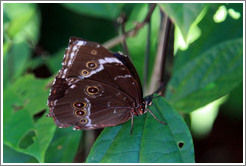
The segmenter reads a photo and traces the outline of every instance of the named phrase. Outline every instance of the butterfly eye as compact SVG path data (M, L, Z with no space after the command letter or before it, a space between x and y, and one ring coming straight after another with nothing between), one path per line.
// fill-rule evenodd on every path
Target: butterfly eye
M97 53L97 51L93 49L91 52L92 55L96 55Z
M80 123L82 124L86 124L88 122L87 119L80 119Z
M85 110L77 110L76 109L75 114L79 116L83 116L87 113L86 112Z
M97 94L99 91L98 87L94 86L89 86L86 90L89 94L94 95L92 94Z
M86 63L86 67L92 69L98 68L97 67L97 63L93 61L90 61Z
M81 74L85 76L88 75L89 75L89 71L85 70L83 70L82 69Z
M83 108L87 105L86 104L85 102L77 102L72 105L76 108Z

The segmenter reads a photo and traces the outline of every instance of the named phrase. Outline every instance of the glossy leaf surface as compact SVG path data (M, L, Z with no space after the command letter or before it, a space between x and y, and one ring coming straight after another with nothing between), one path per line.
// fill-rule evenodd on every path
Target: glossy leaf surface
M105 162L122 163L126 162L135 163L154 163L185 162L194 162L194 152L192 140L190 133L186 124L182 118L162 97L159 97L154 100L153 104L150 108L157 117L163 121L167 123L167 125L163 125L153 118L153 116L149 113L134 119L133 135L130 134L131 126L130 121L123 125L115 126L117 127L106 128L97 140L94 145L87 159L87 162Z
M39 80L30 75L26 75L28 76L23 77L17 81L4 92L4 101L3 114L4 118L3 125L4 125L3 130L4 134L3 136L4 144L9 146L19 152L25 153L35 157L39 162L43 162L44 158L45 152L53 136L55 130L55 126L52 119L45 117L44 114L41 116L34 116L46 109L46 100L39 100L48 97L48 90L46 86L48 80Z
M187 50L178 52L175 61L173 75L168 85L166 97L174 106L178 111L190 112L207 104L227 94L234 88L241 83L243 74L243 39L241 38L242 34L242 19L236 20L229 18L226 21L219 24L211 21L216 8L211 8L211 9L199 25L202 31L202 35L199 40L193 43ZM212 28L208 30L206 25L209 20ZM233 29L233 33L229 33L232 31ZM240 6L238 6L239 10Z

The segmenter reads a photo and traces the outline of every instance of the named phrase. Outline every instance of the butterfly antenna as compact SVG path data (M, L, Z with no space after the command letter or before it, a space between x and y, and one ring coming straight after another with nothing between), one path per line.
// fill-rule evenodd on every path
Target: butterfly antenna
M155 116L151 110L147 108L148 112L150 112L151 115L160 123L164 125L166 125L168 124L160 120Z

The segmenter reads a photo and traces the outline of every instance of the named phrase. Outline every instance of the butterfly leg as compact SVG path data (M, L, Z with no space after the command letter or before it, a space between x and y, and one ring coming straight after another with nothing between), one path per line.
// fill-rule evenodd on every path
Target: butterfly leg
M163 124L166 125L168 124L160 120L155 116L151 110L147 108L148 109L148 113L149 111L150 113L158 122Z

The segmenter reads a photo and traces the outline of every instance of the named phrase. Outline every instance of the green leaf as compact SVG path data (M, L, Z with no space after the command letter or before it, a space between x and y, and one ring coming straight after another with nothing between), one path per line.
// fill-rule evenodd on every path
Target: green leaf
M49 56L49 57L45 62L47 66L52 73L57 73L62 66L61 63L63 59L63 56L65 52L65 49L61 49L54 54L55 55Z
M27 63L31 56L31 47L37 43L39 35L39 28L40 22L39 15L39 11L36 7L36 4L26 3L5 3L3 6L4 13L6 20L4 24L4 28L3 30L5 35L4 46L4 55L3 59L4 63L4 88L8 86L12 82L14 81L25 72L28 66Z
M186 124L180 115L161 97L158 97L153 100L153 104L150 109L159 119L167 123L167 125L163 125L153 118L153 116L149 113L136 118L134 120L133 135L130 134L131 126L131 122L129 121L123 125L119 125L115 127L111 127L104 129L102 133L95 142L89 155L86 162L120 163L149 163L190 162L194 162L194 149L191 135Z
M179 70L174 73L170 82L168 86L167 97L171 103L173 103L176 109L186 112L190 112L215 100L227 94L241 82L243 78L243 42L242 38L237 39L218 44L203 53L187 63Z
M187 39L187 37L189 30L191 26L195 21L198 17L199 15L206 5L203 3L164 3L160 4L160 5L166 13L179 28L181 31L185 39Z
M88 15L91 16L98 17L111 20L116 20L119 15L124 4L118 3L63 3L65 4L61 4L68 9L69 9L80 14Z
M3 59L4 63L3 65L4 71L4 76L6 79L6 81L4 81L4 87L7 86L9 81L13 81L15 80L23 74L26 69L26 64L31 55L31 51L27 42L23 41L24 42L19 42L13 41L9 47L8 50L8 52L5 52L5 55Z
M3 69L4 73L3 71L3 88L5 88L8 84L8 83L10 80L10 73L8 72L11 72L7 69L10 67L6 64L8 64L8 58L6 58L8 55L8 53L12 45L12 42L8 41L6 42L4 42L3 45Z
M7 14L4 17L9 19L9 21L5 23L4 27L4 31L8 34L9 38L14 39L19 41L23 41L27 40L33 44L35 44L38 40L39 35L40 17L39 11L36 6L36 4L28 3L5 3L3 6L4 14Z
M60 128L58 128L46 153L45 158L45 162L52 163L72 163L78 148L81 135L81 132L72 130L72 128L58 129Z
M7 146L3 144L3 163L28 163L33 162L31 163L37 162L34 158L28 155L26 155L22 153L18 152Z
M32 75L28 75L17 80L14 84L10 86L5 90L3 94L4 98L3 117L3 140L5 144L19 152L21 152L33 156L40 162L44 162L44 158L45 152L52 138L55 131L55 126L53 120L44 116L39 117L39 119L34 119L34 115L38 113L43 110L48 110L46 106L46 100L48 97L48 88L46 87L48 80L35 79Z
M5 10L3 10L3 24L5 24L9 23L10 19Z
M214 18L213 20L214 15L219 7L226 4L215 4L211 5L210 3L210 5L206 13L206 14L202 20L198 25L200 29L201 33L201 35L199 39L190 45L188 49L184 51L180 51L178 52L176 57L175 58L174 69L172 70L176 71L185 64L187 63L194 58L200 55L204 52L208 50L216 45L226 41L232 40L237 38L241 38L243 34L243 26L242 17L239 20L236 20L230 17L226 17L228 18L223 22L219 23L215 23ZM240 12L242 16L242 6L241 4L227 4L228 8L232 8Z
M199 25L202 31L202 36L196 42L192 43L186 51L178 52L175 61L173 75L168 85L166 97L174 106L177 110L185 112L190 112L207 104L225 95L242 82L243 76L243 55L242 24L242 19L236 20L232 18L227 18L223 23L215 23L213 20L213 15L219 6L220 5L216 4L211 6L206 15ZM241 11L242 5L238 4L237 8Z
M26 75L15 82L12 88L16 93L21 96L23 101L24 99L27 103L25 106L25 107L32 115L36 114L41 110L46 109L46 105L48 97L49 91L48 83L50 82L50 79L38 79L31 75Z

